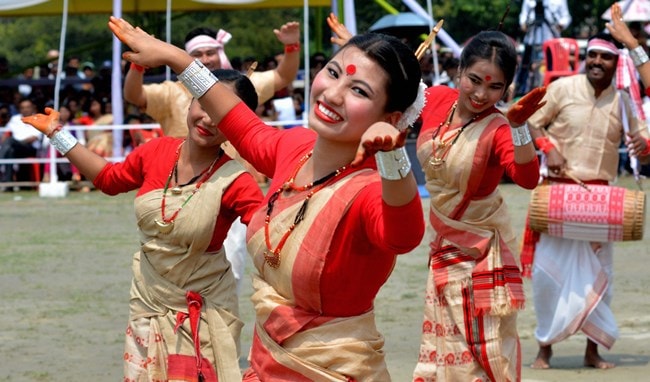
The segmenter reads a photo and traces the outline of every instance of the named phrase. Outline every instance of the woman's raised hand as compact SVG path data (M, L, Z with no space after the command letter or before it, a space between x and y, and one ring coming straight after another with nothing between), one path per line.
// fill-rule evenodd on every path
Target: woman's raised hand
M538 110L546 104L547 101L541 102L546 93L546 87L538 87L528 93L513 105L511 106L506 115L511 124L516 127L522 125Z
M327 18L327 22L330 28L335 35L329 39L334 44L338 44L336 45L342 46L350 39L353 37L345 25L341 23L335 14L331 13Z
M606 27L612 36L618 41L626 45L627 48L631 49L635 48L638 43L636 39L632 34L627 25L623 20L622 9L618 3L614 3L611 7L611 20L605 24Z
M285 45L295 44L300 42L300 23L293 21L284 24L278 29L274 29L273 31L279 41Z
M25 117L21 118L22 122L31 125L44 134L49 137L56 129L59 124L59 112L46 106L44 114L39 113Z
M111 16L109 20L108 27L119 40L132 50L123 53L122 56L125 60L132 62L143 67L150 68L166 65L171 65L173 55L179 52L185 55L187 55L183 50L158 39L142 30L141 28L133 26L124 19ZM172 67L172 69L184 69L184 66L177 68Z
M364 133L361 138L357 153L351 164L352 166L356 166L362 163L367 158L373 155L379 151L390 151L402 147L406 144L406 140L407 132L398 130L391 124L384 122L377 122L370 126Z

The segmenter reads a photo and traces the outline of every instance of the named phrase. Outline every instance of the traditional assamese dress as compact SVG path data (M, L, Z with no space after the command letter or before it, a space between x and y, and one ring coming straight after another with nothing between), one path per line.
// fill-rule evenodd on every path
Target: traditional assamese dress
M160 124L163 135L174 137L185 137L188 131L186 119L189 106L192 100L192 95L180 81L164 81L160 83L146 84L142 87L148 101L143 111ZM226 249L226 256L232 264L232 268L239 285L243 276L248 255L245 248L244 238L245 226L238 220L232 224L231 232L227 236L224 245ZM275 90L275 70L268 70L263 72L255 71L249 77L258 96L258 103L262 104L273 97ZM239 158L237 153L227 141L222 146L228 156L240 161L246 169L248 165Z
M559 342L580 331L584 332L590 339L600 345L610 349L618 336L618 328L611 308L613 268L613 242L602 242L596 252L592 247L591 242L541 234L537 235L539 241L527 240L522 250L521 258L524 275L532 277L533 295L537 320L535 336L540 345L549 345ZM627 117L627 123L632 134L639 132L647 139L648 134L645 122L635 117L633 106L627 93L617 92L613 85L602 91L598 98L586 75L582 74L556 80L548 86L545 98L547 103L528 120L530 128L545 129L544 134L566 160L566 170L586 184L607 184L615 180L618 172L619 156L618 150L624 138L623 116ZM571 179L550 177L545 179L549 183L574 183Z
M279 130L266 125L240 103L224 117L219 127L242 156L257 169L272 179L269 194L251 220L247 230L248 249L257 272L253 280L254 293L252 298L256 312L256 325L250 356L251 367L244 375L245 381L389 381L390 377L384 359L383 336L376 330L373 305L377 292L391 274L398 254L407 253L419 245L425 231L421 202L418 194L406 206L392 207L383 202L380 177L375 170L374 158L369 158L360 166L346 169L332 179L310 198L302 221L287 235L288 230L311 190L281 193L272 203L273 210L268 225L268 240L273 249L277 248L282 237L287 236L276 268L264 259L268 251L265 235L265 220L271 195L288 180L306 154L312 150L317 135L313 130L298 127L286 130Z
M174 166L177 150L183 139L163 137L138 146L122 163L107 164L95 180L94 185L109 195L139 189L134 203L141 247L133 258L129 323L126 332L124 359L124 381L196 380L199 369L207 381L241 381L241 373L238 361L239 334L243 325L238 316L238 304L233 275L221 245L231 224L239 215L246 224L262 198L261 191L252 177L235 161L224 155L214 164L216 170L195 193L196 183L183 186L179 196L168 191L164 202L168 219L181 207L170 232L163 234L155 220L162 221L161 211L163 190Z
M517 311L523 307L524 295L521 276L515 257L516 240L510 225L507 207L497 187L505 172L515 183L526 188L535 188L539 174L537 158L525 164L515 164L510 128L507 119L494 107L480 114L459 133L460 128L441 133L440 129L458 96L459 91L443 86L428 89L427 103L422 115L423 123L417 143L417 154L426 176L426 187L431 196L429 218L433 228L420 353L413 380L418 382L471 381L520 381L521 357L520 346L516 326ZM434 146L444 142L451 142L456 139L437 167L432 165ZM436 155L441 155L444 150L436 150Z

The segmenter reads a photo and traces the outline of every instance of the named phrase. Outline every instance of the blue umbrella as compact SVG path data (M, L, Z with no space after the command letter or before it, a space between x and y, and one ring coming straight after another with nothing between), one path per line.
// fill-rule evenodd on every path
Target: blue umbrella
M398 37L403 37L416 36L422 34L429 34L430 24L428 20L412 12L403 12L405 13L392 14L384 16L372 25L368 30L372 32L394 35Z

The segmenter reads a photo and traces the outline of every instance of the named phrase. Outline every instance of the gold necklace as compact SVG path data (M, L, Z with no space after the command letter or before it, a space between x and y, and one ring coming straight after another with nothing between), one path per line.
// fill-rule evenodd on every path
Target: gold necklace
M177 170L181 147L185 141L184 139L178 147L176 151L176 156L174 164L165 184L161 202L161 220L157 219L154 219L155 224L157 225L158 229L161 234L168 234L173 230L175 220L182 209L199 190L203 183L209 179L213 175L216 170L215 165L220 158L223 152L220 147L218 154L209 167L204 170L196 177L192 179L195 180L201 177L201 178L196 184L194 189L177 210L168 218L167 218L165 213L167 192L173 175L177 173ZM172 188L171 193L177 195L183 191L175 192ZM193 183L190 180L186 185Z
M312 150L300 159L296 168L290 178L285 182L273 193L269 199L264 224L265 243L267 248L264 252L264 260L270 267L275 269L279 267L281 262L280 253L291 233L304 218L309 200L313 197L314 194L326 186L327 181L337 177L346 170L348 165L343 166L327 175L304 186L296 186L294 182L298 172L305 163L312 155ZM299 192L310 190L298 211L293 222L287 230L282 236L274 250L271 244L269 228L272 213L275 203L283 191L289 191L291 190Z
M433 134L432 141L432 152L429 163L432 168L437 169L441 167L446 162L446 158L452 147L457 141L465 129L478 118L480 114L476 114L453 134L445 139L444 136L447 132L452 121L457 107L457 100L449 110L447 117L443 123L442 121Z

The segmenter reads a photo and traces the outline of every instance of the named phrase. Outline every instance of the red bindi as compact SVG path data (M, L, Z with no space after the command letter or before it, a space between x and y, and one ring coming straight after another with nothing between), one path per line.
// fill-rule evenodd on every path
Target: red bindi
M489 81L493 78L489 75L487 75L485 78L486 81Z
M346 66L346 71L347 75L354 75L356 72L356 66L353 64L351 64Z

